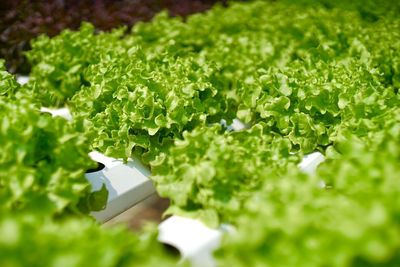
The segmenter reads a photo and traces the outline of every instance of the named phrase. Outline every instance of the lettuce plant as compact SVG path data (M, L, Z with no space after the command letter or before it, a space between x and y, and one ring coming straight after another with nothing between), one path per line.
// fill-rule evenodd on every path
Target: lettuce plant
M30 75L30 81L27 85L43 106L62 106L80 89L81 85L87 83L83 74L86 68L91 64L98 63L101 59L102 55L106 56L113 51L118 50L119 45L117 41L122 37L124 30L123 28L107 33L102 33L96 34L95 29L91 24L83 23L79 31L65 30L59 35L51 39L47 36L43 35L37 38L32 44L33 50L27 53L27 56L33 66Z
M393 88L385 86L381 81L381 73L376 69L370 68L354 60L343 62L327 63L323 61L302 60L293 62L290 66L280 70L272 68L263 72L259 83L255 82L258 94L255 109L259 116L258 120L263 121L281 135L286 136L305 153L311 152L318 148L323 148L334 142L339 129L348 128L359 123L364 120L369 120L392 108L398 104L396 92Z
M0 96L0 112L2 120L0 126L0 146L2 153L0 160L0 206L9 210L27 210L50 215L59 215L65 213L86 213L92 210L99 210L103 208L107 199L107 192L104 186L100 192L91 193L91 186L84 176L86 170L93 167L94 163L88 156L89 148L87 141L75 127L62 118L53 118L49 113L41 113L30 97L26 96L22 93ZM1 71L0 92L11 92L20 88L11 76Z
M400 150L398 144L400 136L399 110L387 114L381 128L362 138L348 133L342 133L341 140L329 149L328 158L318 169L316 175L310 176L293 169L287 172L284 179L268 173L261 190L253 194L246 203L241 216L237 221L237 231L227 236L221 249L217 254L221 266L386 266L397 266L399 261L400 240L399 221L400 208L398 180Z
M237 115L243 121L252 123L259 121L275 124L281 134L291 134L290 138L305 151L312 151L316 146L323 147L330 143L332 128L342 120L342 108L350 96L360 87L360 94L378 94L382 92L386 96L392 92L397 93L399 86L399 58L396 52L399 48L399 20L393 10L386 13L365 5L369 12L376 13L376 19L372 22L366 19L360 5L342 2L329 8L318 4L314 6L297 3L256 1L249 4L234 4L228 9L215 8L205 14L190 16L185 23L176 18L171 19L164 15L157 16L151 23L139 23L133 29L132 40L150 51L162 51L180 57L194 57L206 62L212 61L220 68L216 76L219 82L219 90L230 91L227 96L235 100L238 106ZM300 133L295 133L290 129L309 127Z
M90 266L108 267L135 266L145 267L168 266L177 266L177 259L170 255L157 240L157 232L153 227L144 229L142 233L133 233L122 227L116 227L105 229L89 218L70 218L60 221L53 221L46 218L39 217L31 213L18 214L2 213L0 220L0 263L5 266L21 267L25 266L40 267L61 266L75 266L79 267ZM179 266L186 266L184 263Z
M135 155L139 157L146 163L152 163L162 159L164 151L171 145L174 139L181 136L183 131L192 129L198 125L219 121L223 118L232 119L234 113L230 112L230 107L223 94L219 92L214 84L214 66L194 61L189 58L177 59L166 55L150 58L138 48L132 48L126 52L122 52L89 67L85 74L89 85L83 87L69 102L76 120L83 120L87 126L87 131L93 140L92 146L112 156L125 158Z
M258 190L264 179L269 179L263 175L267 172L273 171L278 174L283 172L290 166L295 167L302 155L292 153L290 141L277 135L270 134L265 125L257 124L250 129L238 132L222 132L221 126L217 125L206 127L197 128L190 132L184 132L182 140L176 140L174 146L170 148L164 161L153 167L153 174L152 178L155 182L158 193L162 196L171 199L171 206L166 213L176 213L199 218L212 226L216 226L221 222L234 222L236 216L242 212L243 202L252 195L254 191Z

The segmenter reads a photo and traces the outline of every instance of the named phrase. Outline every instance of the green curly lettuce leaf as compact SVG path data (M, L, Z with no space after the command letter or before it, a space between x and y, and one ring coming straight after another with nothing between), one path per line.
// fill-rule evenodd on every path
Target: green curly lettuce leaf
M340 133L340 139L327 151L328 160L320 165L315 175L309 176L295 169L288 171L283 180L276 174L267 173L261 190L255 193L245 204L242 215L237 221L237 231L227 236L221 249L217 254L221 266L305 266L310 267L331 266L343 267L376 266L397 266L399 262L400 240L400 215L399 167L398 160L400 156L400 114L397 110L386 114L380 123L383 128L372 131L368 135L361 138L348 131Z
M94 33L92 25L84 24L79 32L66 31L54 38L41 37L34 43L33 50L27 54L33 64L32 81L29 85L43 104L68 104L89 121L86 128L94 129L95 147L110 155L121 157L130 156L132 148L135 154L144 154L145 162L151 162L164 151L163 142L169 143L184 130L189 130L197 125L190 118L197 120L199 109L203 110L208 122L220 117L230 119L236 116L246 123L253 124L261 121L271 126L271 130L288 138L305 153L318 149L322 150L334 141L337 125L346 120L351 108L355 119L359 120L364 108L358 97L371 100L377 96L385 102L381 106L387 105L387 99L399 91L399 31L400 21L393 8L384 15L373 8L373 3L362 5L342 2L328 5L324 0L313 6L307 1L255 1L250 3L232 3L229 8L215 7L206 13L189 16L185 21L180 18L171 18L164 12L151 21L135 25L130 33L124 34L123 28L111 33ZM174 106L163 108L166 90L180 99L172 120L165 113ZM202 106L197 99L189 99L200 86L213 88L199 94ZM134 107L129 106L121 90L126 85ZM365 9L375 16L375 20L366 19ZM359 86L361 96L353 97ZM193 106L183 111L183 105ZM223 109L224 116L217 115Z
M278 133L289 138L293 144L298 145L305 154L314 151L317 147L324 148L334 141L339 129L357 124L363 120L369 120L398 105L398 98L394 89L383 85L380 80L380 75L377 69L371 69L353 60L349 60L345 62L327 63L320 61L305 60L293 62L291 66L281 70L271 69L263 74L261 82L257 85L260 89L256 108L260 121L264 121Z
M257 124L248 130L237 132L221 132L224 130L219 125L197 128L190 132L185 132L182 140L176 140L174 145L167 153L164 161L153 167L153 174L152 179L155 183L158 192L161 196L171 198L171 206L166 213L177 213L199 218L212 226L216 226L221 222L234 222L236 216L242 212L243 202L257 190L264 179L261 175L268 170L273 170L277 173L282 173L287 167L297 164L302 155L292 153L290 142L265 130L265 126Z
M5 65L5 61L0 59L0 97L12 95L19 89L19 86L15 79L11 74L6 71Z
M53 38L43 35L32 41L32 50L27 52L27 57L32 65L28 86L33 94L39 99L43 106L62 106L80 89L81 85L87 83L83 74L84 70L90 65L98 62L109 54L121 49L119 42L126 28L120 28L107 33L96 33L94 26L88 23L83 23L79 31L64 30L60 35Z
M146 163L156 162L162 158L165 150L171 145L174 139L182 136L182 132L206 123L219 121L223 118L232 119L234 113L229 112L229 102L218 91L213 82L214 69L212 65L196 62L190 59L177 59L166 56L150 59L139 49L130 49L129 51L90 66L85 74L90 85L84 87L69 101L75 120L83 120L87 127L87 131L93 140L92 146L114 157L121 157L125 158L135 155L139 157Z
M215 62L219 70L215 75L218 82L218 90L224 92L227 97L236 103L237 117L246 123L255 123L261 121L272 127L273 131L287 137L305 153L318 149L323 150L334 141L338 126L345 120L347 125L351 124L380 112L388 106L392 106L399 88L399 69L400 59L397 52L400 48L400 20L393 8L384 13L382 6L378 9L372 1L352 3L326 3L311 5L306 1L255 1L247 4L233 3L228 9L214 8L205 14L192 15L185 22L177 18L171 19L165 14L158 15L151 23L139 23L132 29L132 35L127 37L150 53L154 51L162 51L180 58L190 57L207 62ZM366 18L367 11L377 18L372 21ZM383 1L386 7L391 1Z
M107 267L138 266L142 267L177 266L177 259L170 255L157 240L157 232L154 227L146 228L141 234L135 234L122 227L116 227L105 229L89 218L71 218L61 221L54 221L36 216L29 213L14 215L3 213L0 219L0 262L2 266L19 267L31 266L35 267L68 266L83 267L90 266ZM184 263L178 266L186 266Z
M84 176L85 171L93 167L95 163L88 157L89 147L86 138L71 124L61 117L53 117L47 113L41 113L31 99L22 95L17 98L10 98L0 97L0 114L1 118L0 131L0 148L2 152L0 159L0 206L10 210L27 210L50 215L66 213L87 213L91 210L103 209L107 199L107 190L91 193L91 186Z

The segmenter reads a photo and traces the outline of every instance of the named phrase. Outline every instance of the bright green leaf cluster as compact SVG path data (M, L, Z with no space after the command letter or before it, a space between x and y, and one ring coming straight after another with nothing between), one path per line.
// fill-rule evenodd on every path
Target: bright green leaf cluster
M372 100L374 94L382 93L389 98L399 90L400 58L397 52L400 48L400 21L397 15L398 4L388 11L389 1L377 6L373 1L347 3L343 0L336 4L321 1L311 6L309 1L255 1L251 3L231 3L229 8L216 7L204 14L197 14L189 17L184 21L180 18L171 18L164 12L149 23L137 23L130 33L123 35L124 28L110 33L94 33L92 27L85 23L79 32L66 31L52 39L43 36L33 43L33 49L28 55L33 65L31 86L44 104L67 103L76 92L84 91L74 98L75 115L80 114L92 121L88 128L94 130L97 135L94 146L110 155L120 157L130 156L132 148L135 154L143 154L146 162L154 160L164 142L180 136L182 131L196 125L189 117L199 117L201 111L208 119L222 110L227 120L235 116L247 123L265 122L276 132L287 137L304 152L325 148L334 141L337 125L348 118L349 110L353 107L354 119L361 119L363 110L350 99L358 89L360 97ZM182 112L182 105L174 113L181 118L167 118L172 106L165 106L165 91L181 99L178 104L191 107ZM121 103L127 96L118 95L122 87L127 87L133 108ZM199 103L191 103L192 90L202 91L199 97L205 107L199 107ZM145 94L146 100L134 95ZM123 114L123 123L116 113ZM209 105L217 106L213 110Z
M86 137L93 141L93 147L113 156L126 158L135 155L152 166L153 178L160 194L173 200L169 212L197 217L214 226L221 222L233 222L238 232L227 240L219 254L221 266L397 266L399 262L400 236L398 174L399 144L400 28L399 5L391 1L381 1L382 5L369 1L299 1L254 1L250 3L232 3L229 8L217 7L206 13L191 16L184 20L161 14L149 23L140 23L123 36L123 29L112 33L96 33L86 24L77 32L66 32L53 39L42 37L29 55L34 65L30 87L43 104L66 104L72 108L76 123L86 130ZM315 175L310 176L300 172L296 165L301 155L316 150L324 152L328 158ZM225 118L229 123L235 116L250 126L248 130L229 132L224 127L213 124Z
M17 91L19 86L16 81L14 77L9 73L7 72L5 68L5 64L4 60L0 60L0 97L5 96L12 95Z
M90 219L67 219L60 222L56 222L27 213L22 215L3 214L0 218L0 262L2 266L13 267L43 267L64 266L85 267L89 266L108 267L138 266L142 267L177 266L177 259L168 254L157 240L156 228L152 227L141 234L134 234L121 227L116 227L105 229Z
M213 83L214 67L207 64L196 62L190 59L177 59L165 55L149 60L140 49L133 48L101 62L90 66L85 74L89 85L83 87L69 102L76 120L85 120L89 132L93 132L93 147L115 157L127 158L133 154L140 157L144 162L149 163L160 160L164 151L177 137L181 137L183 131L192 129L207 122L219 121L223 118L229 117L228 110L229 104L219 92Z
M0 160L0 206L10 210L28 210L50 215L55 214L60 214L65 212L86 213L92 210L98 210L103 208L107 199L107 191L98 192L97 201L93 198L95 193L91 193L91 186L84 176L86 170L93 167L94 163L88 156L89 148L87 141L77 130L64 119L60 118L53 118L47 113L41 113L28 97L21 95L17 97L8 97L0 96L0 146L2 153ZM8 82L8 87L1 86L1 89L6 88L19 88L14 82Z
M1 70L0 90L7 93L0 96L0 148L2 152L0 159L0 265L9 267L40 266L109 266L176 266L178 260L170 256L157 240L157 232L155 228L147 229L140 235L134 234L123 228L104 229L90 217L80 215L103 209L106 203L108 194L104 186L100 191L92 192L90 184L84 176L85 171L93 167L94 163L88 156L89 148L88 141L82 133L82 125L70 123L61 117L52 117L51 114L40 112L37 105L15 81L11 75Z
M32 44L32 51L27 52L27 57L33 66L30 75L29 88L41 102L43 106L62 106L79 90L81 85L87 83L83 74L85 70L89 65L100 61L102 57L106 57L109 53L113 53L118 50L118 41L122 36L124 32L124 27L109 33L100 33L96 34L93 26L88 23L83 23L80 31L65 30L59 35L51 39L47 36L43 35L34 40Z
M399 165L400 149L398 145L400 138L400 114L398 110L385 116L384 129L369 133L369 137L360 138L347 133L330 150L327 161L318 168L316 175L309 176L294 169L287 172L285 179L267 174L262 190L254 194L245 205L245 211L239 219L237 232L228 235L222 250L218 252L221 266L335 266L339 267L354 266L398 266L400 246L399 216L400 212Z
M222 133L221 125L197 128L191 132L185 132L182 140L177 140L167 155L165 160L159 166L153 166L153 178L158 192L161 196L170 198L172 202L169 212L178 213L201 218L210 225L216 226L222 221L233 222L236 215L242 212L243 202L257 190L264 179L263 174L273 169L276 173L284 172L289 166L295 167L302 155L292 153L290 140L268 134L263 125L257 124L248 130Z
M379 74L376 69L371 69L351 59L345 62L331 63L307 60L293 62L291 66L279 70L272 67L262 75L258 87L259 94L256 109L260 120L264 121L278 133L287 137L305 153L311 152L319 147L323 148L331 144L335 140L338 130L353 125L358 125L361 121L369 120L385 111L399 105L394 88L382 85Z
M269 137L282 136L289 140L288 149L308 153L318 149L323 151L337 141L341 132L347 130L361 137L380 126L376 122L382 119L382 115L399 106L397 78L399 58L395 53L400 47L398 36L400 22L392 12L372 23L352 7L347 10L342 8L329 9L321 5L314 6L256 1L250 4L234 4L228 9L216 8L206 14L191 16L184 22L177 18L171 19L163 13L150 23L140 23L134 28L131 39L143 47L145 52L160 51L180 58L189 57L202 61L215 63L219 70L215 75L218 85L218 90L237 102L237 116L244 121L250 123L262 122ZM157 166L154 170L158 192L172 199L174 205L169 211L188 214L195 213L207 221L215 222L219 215L233 214L232 209L226 213L230 206L229 201L223 204L218 203L218 189L214 184L223 183L226 189L236 181L230 173L231 165L245 166L250 155L238 156L236 164L228 164L229 156L213 159L206 168L197 168L209 160L206 148L214 149L220 144L212 142L220 137L217 130L209 135L216 136L200 143L203 130L194 129L192 138L185 137L182 148L179 140L167 155L160 173ZM221 175L211 178L202 176L203 169L211 169L215 166L221 166ZM249 171L242 167L243 172L234 171L243 180L248 174L258 180L264 180L254 170ZM226 154L236 155L234 150L242 144L232 143ZM236 190L242 194L251 194L251 190L245 187ZM257 158L262 148L248 149ZM274 171L275 165L265 162L263 166ZM231 191L227 189L231 201L238 200ZM289 160L283 156L279 158L283 162Z
M331 3L309 5L306 1L297 1L303 4L287 1L256 1L250 4L233 4L229 9L215 8L206 14L190 16L186 22L161 15L150 23L141 23L134 27L131 39L149 51L162 51L180 57L194 57L206 62L215 62L219 70L216 77L219 82L219 91L224 91L227 97L236 100L237 117L245 122L252 123L263 121L274 126L277 133L287 136L306 153L312 151L317 147L322 149L333 141L336 126L348 118L352 111L355 121L364 117L362 99L372 99L381 93L383 101L388 102L399 89L400 59L398 52L400 48L400 20L395 7L385 12L370 0L363 4L339 2L336 7ZM382 107L388 103L374 103ZM370 17L376 17L371 23ZM372 110L376 107L365 107Z

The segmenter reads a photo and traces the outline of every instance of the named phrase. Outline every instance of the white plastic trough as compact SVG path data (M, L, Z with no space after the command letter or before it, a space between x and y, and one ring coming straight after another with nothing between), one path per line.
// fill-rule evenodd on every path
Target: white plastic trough
M109 220L150 196L155 192L155 189L150 179L149 180L150 172L148 168L147 168L136 159L129 159L128 163L124 164L121 160L107 157L98 152L91 152L90 155L92 159L105 165L105 169L92 173L86 173L86 176L92 185L92 190L99 190L104 183L108 191L108 199L106 208L102 211L90 213L100 222L104 222Z

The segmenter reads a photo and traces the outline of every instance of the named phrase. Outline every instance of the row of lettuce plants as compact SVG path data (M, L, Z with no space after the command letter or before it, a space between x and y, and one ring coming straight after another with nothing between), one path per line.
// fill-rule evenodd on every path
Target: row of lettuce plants
M216 255L219 266L395 266L399 263L400 239L400 217L398 161L400 154L399 92L400 80L400 28L399 5L388 0L378 4L373 1L281 1L253 1L249 3L231 3L228 8L216 7L206 13L189 16L186 20L161 13L150 22L137 24L129 31L123 28L108 32L96 32L91 24L83 24L78 32L67 30L53 38L42 36L35 40L27 56L32 66L29 83L20 88L11 79L5 78L2 94L10 109L27 99L23 106L69 107L74 117L70 123L36 112L37 123L34 128L55 138L55 142L41 141L35 146L50 147L46 153L32 147L30 151L42 161L33 163L32 171L36 173L48 162L50 190L44 194L56 211L81 212L102 208L104 192L89 193L79 178L87 167L84 154L91 148L117 158L136 157L151 168L153 181L159 194L172 200L167 214L178 214L198 218L214 228L224 222L235 226L236 232L226 237ZM321 151L327 159L314 174L303 173L297 168L303 156L314 151ZM54 183L70 165L82 170L71 177L60 193ZM7 207L25 207L20 202L20 190L11 183L3 187L18 197L7 197ZM80 157L68 154L68 161L60 144L81 149ZM229 126L234 119L240 119L248 128L233 132ZM65 195L75 181L81 186L76 199ZM20 148L12 148L16 158L21 157ZM58 201L58 193L64 196L68 201ZM57 156L62 159L57 167Z

